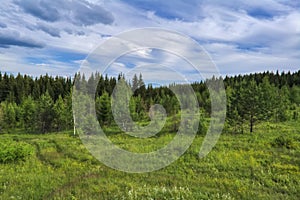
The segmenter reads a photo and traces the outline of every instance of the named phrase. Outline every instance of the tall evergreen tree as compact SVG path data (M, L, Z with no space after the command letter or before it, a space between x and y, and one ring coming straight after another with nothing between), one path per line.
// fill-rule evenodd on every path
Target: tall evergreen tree
M111 110L111 101L109 96L107 92L104 92L102 96L97 98L96 101L96 110L98 121L103 125L110 125L112 119Z
M68 117L67 108L64 101L61 96L59 96L53 107L54 113L53 127L56 131L60 131L65 130L68 128Z
M136 90L136 88L137 90L139 86L139 82L138 78L136 74L134 74L134 76L132 80L132 91L136 94L137 93Z
M257 111L261 113L257 114L260 116L256 117L262 120L270 120L271 117L274 116L274 111L279 102L276 101L276 95L278 92L274 86L270 84L268 76L265 76L263 79L261 84L259 84L259 87L256 96L258 96L259 100L259 109L261 110Z
M16 128L17 123L16 116L16 105L17 104L6 101L1 103L1 107L3 112L3 128L7 131L9 132L11 129Z
M41 96L39 100L38 109L38 130L42 133L50 132L52 129L52 127L54 119L54 113L55 115L53 108L53 101L49 93L47 92Z
M249 82L243 81L242 84L241 96L240 103L241 107L239 109L239 113L243 119L249 120L250 131L252 134L253 130L254 124L257 119L257 118L260 113L260 108L261 110L260 104L259 93L258 87L255 81L253 79Z
M25 98L21 105L22 111L22 119L24 127L26 131L32 132L36 131L36 129L37 127L35 122L38 120L37 115L37 105L36 103L31 96L27 96L29 97Z

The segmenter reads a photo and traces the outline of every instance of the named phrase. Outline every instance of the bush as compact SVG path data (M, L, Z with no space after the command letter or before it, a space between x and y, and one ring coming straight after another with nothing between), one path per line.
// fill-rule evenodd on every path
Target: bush
M273 142L270 144L274 147L284 147L290 149L294 148L293 140L290 138L288 138L284 136L280 136L276 138L275 138Z
M3 140L5 141L0 141L0 163L5 163L21 161L25 161L28 156L32 155L32 154L34 151L33 147L30 145L26 143L22 142L18 142L11 140Z

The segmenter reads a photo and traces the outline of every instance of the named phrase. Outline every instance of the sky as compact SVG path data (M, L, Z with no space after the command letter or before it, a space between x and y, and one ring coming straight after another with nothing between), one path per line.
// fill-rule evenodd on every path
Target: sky
M300 1L294 0L266 0L262 1L244 0L228 0L224 1L210 0L132 0L128 1L110 0L6 0L1 2L0 11L0 71L16 74L18 72L35 76L46 74L64 76L72 76L77 72L87 56L99 46L112 37L121 33L139 28L152 27L167 29L181 33L190 37L199 43L207 52L217 67L221 75L233 75L267 71L296 71L300 69ZM111 68L115 72L132 71L133 67L140 68L145 65L148 71L162 69L161 73L169 74L161 67L156 67L166 65L176 65L175 69L184 69L186 65L175 56L159 50L144 49L138 52L132 52L119 58ZM172 62L164 62L160 62L167 60ZM136 68L134 72L140 72Z

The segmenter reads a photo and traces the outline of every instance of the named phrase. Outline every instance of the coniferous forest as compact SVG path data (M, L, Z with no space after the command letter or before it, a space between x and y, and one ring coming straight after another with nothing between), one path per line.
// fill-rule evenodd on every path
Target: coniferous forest
M12 131L15 129L21 129L31 133L38 133L57 132L72 129L73 125L72 102L72 94L73 82L72 78L52 77L47 75L34 78L34 77L19 74L16 76L5 73L0 74L0 128L3 133ZM227 101L226 130L234 133L255 132L255 124L262 122L281 122L289 120L297 120L299 116L300 94L300 71L293 73L280 73L277 71L276 73L270 72L259 73L229 77L223 79L226 90ZM127 80L134 93L130 100L130 109L131 115L134 121L150 121L148 113L150 107L154 104L161 104L166 110L168 117L176 115L180 109L178 101L173 93L167 86L153 87L150 85L145 85L141 73L139 76L135 75L132 80ZM97 73L92 75L86 80L85 75L76 74L75 78L79 78L82 82L81 87L85 87L87 91L91 90L98 81L95 97L97 117L101 125L108 126L113 125L113 117L110 111L110 99L114 88L119 80L124 78L121 73L118 77L109 77ZM192 83L192 87L196 94L201 111L205 116L209 117L210 111L210 101L209 92L204 81ZM211 81L216 81L222 77L214 79Z

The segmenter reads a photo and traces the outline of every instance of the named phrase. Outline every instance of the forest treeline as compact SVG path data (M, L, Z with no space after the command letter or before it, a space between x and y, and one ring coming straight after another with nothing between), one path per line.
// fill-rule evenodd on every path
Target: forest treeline
M42 133L69 130L73 128L72 101L72 90L74 83L74 78L54 77L46 75L35 78L27 75L18 74L17 76L0 72L0 132L10 132L16 129L24 130L31 133ZM252 132L255 124L261 121L275 121L298 120L299 116L300 98L300 71L292 73L268 72L234 76L230 77L228 76L223 79L226 90L227 102L226 129L235 133L247 131ZM146 121L150 120L148 112L151 106L155 104L160 104L164 106L168 116L172 117L180 114L180 106L178 101L174 94L167 86L155 87L151 85L145 85L141 73L139 76L135 75L132 80L127 80L127 82L133 90L133 95L130 99L129 105L131 116L134 121ZM98 120L102 126L111 126L115 125L111 111L111 96L116 85L120 80L124 80L124 76L121 74L117 77L110 77L96 73L87 78L79 73L74 76L81 81L80 87L84 87L85 91L93 91L96 83L95 106ZM206 86L205 81L200 81L192 84L198 100L202 115L208 118L210 114L210 98L209 91ZM222 78L214 78L206 81L218 81ZM189 98L184 100L183 104L189 104Z

